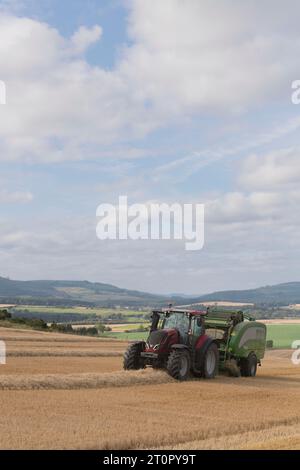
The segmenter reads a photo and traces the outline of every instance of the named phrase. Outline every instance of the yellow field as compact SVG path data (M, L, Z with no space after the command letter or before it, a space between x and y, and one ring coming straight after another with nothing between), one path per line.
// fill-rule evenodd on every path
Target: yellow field
M27 331L0 329L0 339L6 340L9 353L20 354L16 356L8 356L6 366L0 366L0 449L136 449L140 448L193 449L300 449L300 366L293 365L290 359L291 351L269 351L256 378L235 378L220 376L213 381L195 380L179 383L173 380L165 372L149 370L130 372L122 371L122 357L118 356L126 346L125 342ZM57 352L58 356L51 356L51 351ZM31 357L32 350L36 354Z
M130 323L110 324L105 325L110 327L112 332L124 332L128 330L131 330L138 329L142 323L144 327L146 325L141 322L137 323ZM75 330L83 327L87 328L97 326L94 324L73 324L72 326Z
M252 306L255 304L251 303L241 302L221 301L204 301L200 303L206 307L231 307L236 308L248 306ZM199 303L191 303L189 304L177 306L180 307L186 307L199 306Z
M300 304L291 304L293 305L289 305L289 306L283 308L286 308L294 310L300 310Z
M292 324L290 325L296 324L300 324L300 319L298 318L286 318L282 319L267 319L259 320L265 324L276 324L280 325L287 324L287 325Z
M214 306L223 307L234 307L236 308L248 306L252 306L255 304L251 303L248 303L224 301L206 301L208 302L203 302L203 306L204 305L208 307Z

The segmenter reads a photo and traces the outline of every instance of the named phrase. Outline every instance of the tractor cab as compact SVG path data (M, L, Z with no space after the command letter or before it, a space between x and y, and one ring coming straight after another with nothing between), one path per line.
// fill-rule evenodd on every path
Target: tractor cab
M146 345L151 351L152 347L156 350L164 349L176 343L189 346L204 333L204 321L203 317L207 312L173 309L167 309L169 310L152 311L152 322L149 336Z

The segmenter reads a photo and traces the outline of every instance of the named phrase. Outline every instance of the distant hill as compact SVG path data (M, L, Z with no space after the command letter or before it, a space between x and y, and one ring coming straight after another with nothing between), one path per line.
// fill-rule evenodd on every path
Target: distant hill
M243 302L248 303L284 306L292 304L300 303L300 282L290 282L272 286L268 286L246 290L236 290L215 292L210 294L199 297L197 301L222 301Z
M281 306L300 303L300 282L293 282L271 286L267 286L254 289L225 291L216 292L194 298L180 294L167 296L151 294L133 290L124 289L108 284L85 281L49 281L45 280L33 281L16 281L0 277L0 303L26 304L35 305L62 305L69 306L76 305L113 307L119 305L133 307L154 307L165 306L170 302L176 305L187 304L187 298L190 303L199 303L207 301L221 301L253 303L257 305L274 305Z
M64 305L68 306L77 305L91 306L95 305L108 307L117 305L124 306L152 306L165 305L170 301L168 297L119 288L110 284L98 283L94 283L86 281L49 281L45 280L35 281L16 281L0 277L0 303L19 303L34 305L44 304L49 305Z

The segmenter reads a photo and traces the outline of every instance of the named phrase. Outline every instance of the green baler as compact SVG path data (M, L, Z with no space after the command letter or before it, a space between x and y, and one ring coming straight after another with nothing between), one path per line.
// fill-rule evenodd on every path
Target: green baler
M241 375L246 376L255 376L257 364L260 365L265 353L266 341L266 326L262 323L256 321L242 312L216 309L208 309L205 319L205 326L206 334L214 338L218 345L220 362L219 366L221 370L228 370L232 375L237 376Z

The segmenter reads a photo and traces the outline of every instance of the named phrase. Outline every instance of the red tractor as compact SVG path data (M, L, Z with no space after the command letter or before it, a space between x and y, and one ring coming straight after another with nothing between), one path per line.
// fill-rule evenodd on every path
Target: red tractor
M219 358L219 351L217 341L205 334L205 316L207 312L199 311L172 309L172 308L165 310L156 310L152 312L152 322L149 336L146 342L141 341L130 344L124 355L124 370L133 370L142 369L148 366L155 368L165 368L171 376L178 380L185 380L190 373L198 377L210 378L214 378L218 372Z

